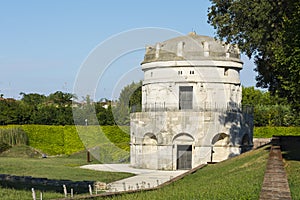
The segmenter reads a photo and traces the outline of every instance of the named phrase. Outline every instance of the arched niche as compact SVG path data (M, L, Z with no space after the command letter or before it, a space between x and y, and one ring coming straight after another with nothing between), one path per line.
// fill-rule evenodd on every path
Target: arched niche
M152 133L146 133L143 138L143 144L146 145L157 145L157 137Z
M225 133L220 133L216 134L213 138L211 143L213 144L211 145L218 146L223 146L228 145L230 141L229 139L229 135Z
M212 144L211 151L211 162L219 162L228 158L228 155L230 151L229 142L230 144L230 139L228 134L224 133L218 133L213 137L211 143Z

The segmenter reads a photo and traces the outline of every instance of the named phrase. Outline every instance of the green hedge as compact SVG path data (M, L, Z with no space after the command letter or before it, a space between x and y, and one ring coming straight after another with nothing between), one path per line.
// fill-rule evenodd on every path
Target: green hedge
M37 125L23 125L22 128L27 134L29 138L29 145L35 148L40 150L45 153L50 155L67 154L71 154L79 151L85 149L80 139L74 126L59 126Z
M51 155L56 155L65 154L69 155L73 153L78 152L87 148L92 148L99 145L103 147L109 145L109 143L113 143L116 146L110 151L114 151L117 155L119 150L124 150L128 152L130 147L129 146L130 139L129 134L129 127L107 126L101 126L102 132L99 126L87 126L89 127L81 126L76 127L71 125L65 126L39 125L10 125L8 126L0 126L0 132L11 132L11 130L21 130L28 136L28 140L26 144L28 144L32 147L41 151L46 154Z
M255 127L254 130L254 138L270 138L274 135L287 136L287 135L294 136L300 136L300 127L273 127L268 126L264 127Z
M130 139L130 130L129 126L120 126L122 127L114 126L101 126L102 130L105 134L108 139L118 147L126 151L130 151L130 145L129 147Z

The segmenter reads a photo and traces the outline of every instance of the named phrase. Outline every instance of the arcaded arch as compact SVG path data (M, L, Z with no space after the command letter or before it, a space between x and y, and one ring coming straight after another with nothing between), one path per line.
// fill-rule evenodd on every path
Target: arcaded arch
M173 143L179 143L188 144L194 142L194 140L193 136L187 133L180 133L176 135L173 138Z
M146 133L143 138L143 144L150 145L157 145L157 137L152 133Z
M225 145L229 144L229 135L225 133L220 133L216 134L213 138L211 143L213 144L211 145Z

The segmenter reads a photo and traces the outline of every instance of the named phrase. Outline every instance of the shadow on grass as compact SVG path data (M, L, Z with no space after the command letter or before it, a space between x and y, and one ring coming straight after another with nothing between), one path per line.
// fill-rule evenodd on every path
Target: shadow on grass
M280 142L282 154L283 158L287 160L291 160L300 161L300 136L280 136Z

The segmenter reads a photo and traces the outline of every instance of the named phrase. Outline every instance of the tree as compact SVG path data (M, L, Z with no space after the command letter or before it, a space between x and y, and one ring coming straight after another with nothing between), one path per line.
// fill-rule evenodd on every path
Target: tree
M267 88L273 94L277 94L281 97L286 97L298 114L300 110L300 90L298 86L300 82L300 36L299 32L300 28L300 4L299 0L225 0L211 0L212 5L209 9L208 17L208 21L216 30L217 37L222 40L226 40L227 43L232 43L237 44L242 51L246 53L249 58L254 56L256 67L258 74L256 78L258 87Z
M281 98L276 95L271 96L269 91L263 91L253 88L255 87L243 87L242 98L242 105L251 105L254 109L254 126L267 126L265 125L273 126L288 126L295 125L295 126L299 125L299 116L295 115L292 111L291 107L288 103L285 98Z
M115 118L115 122L119 125L129 125L130 121L130 113L131 111L135 112L140 110L141 108L141 87L142 83L141 81L137 83L132 82L132 83L124 87L121 92L117 104L116 108L113 109L113 113Z

